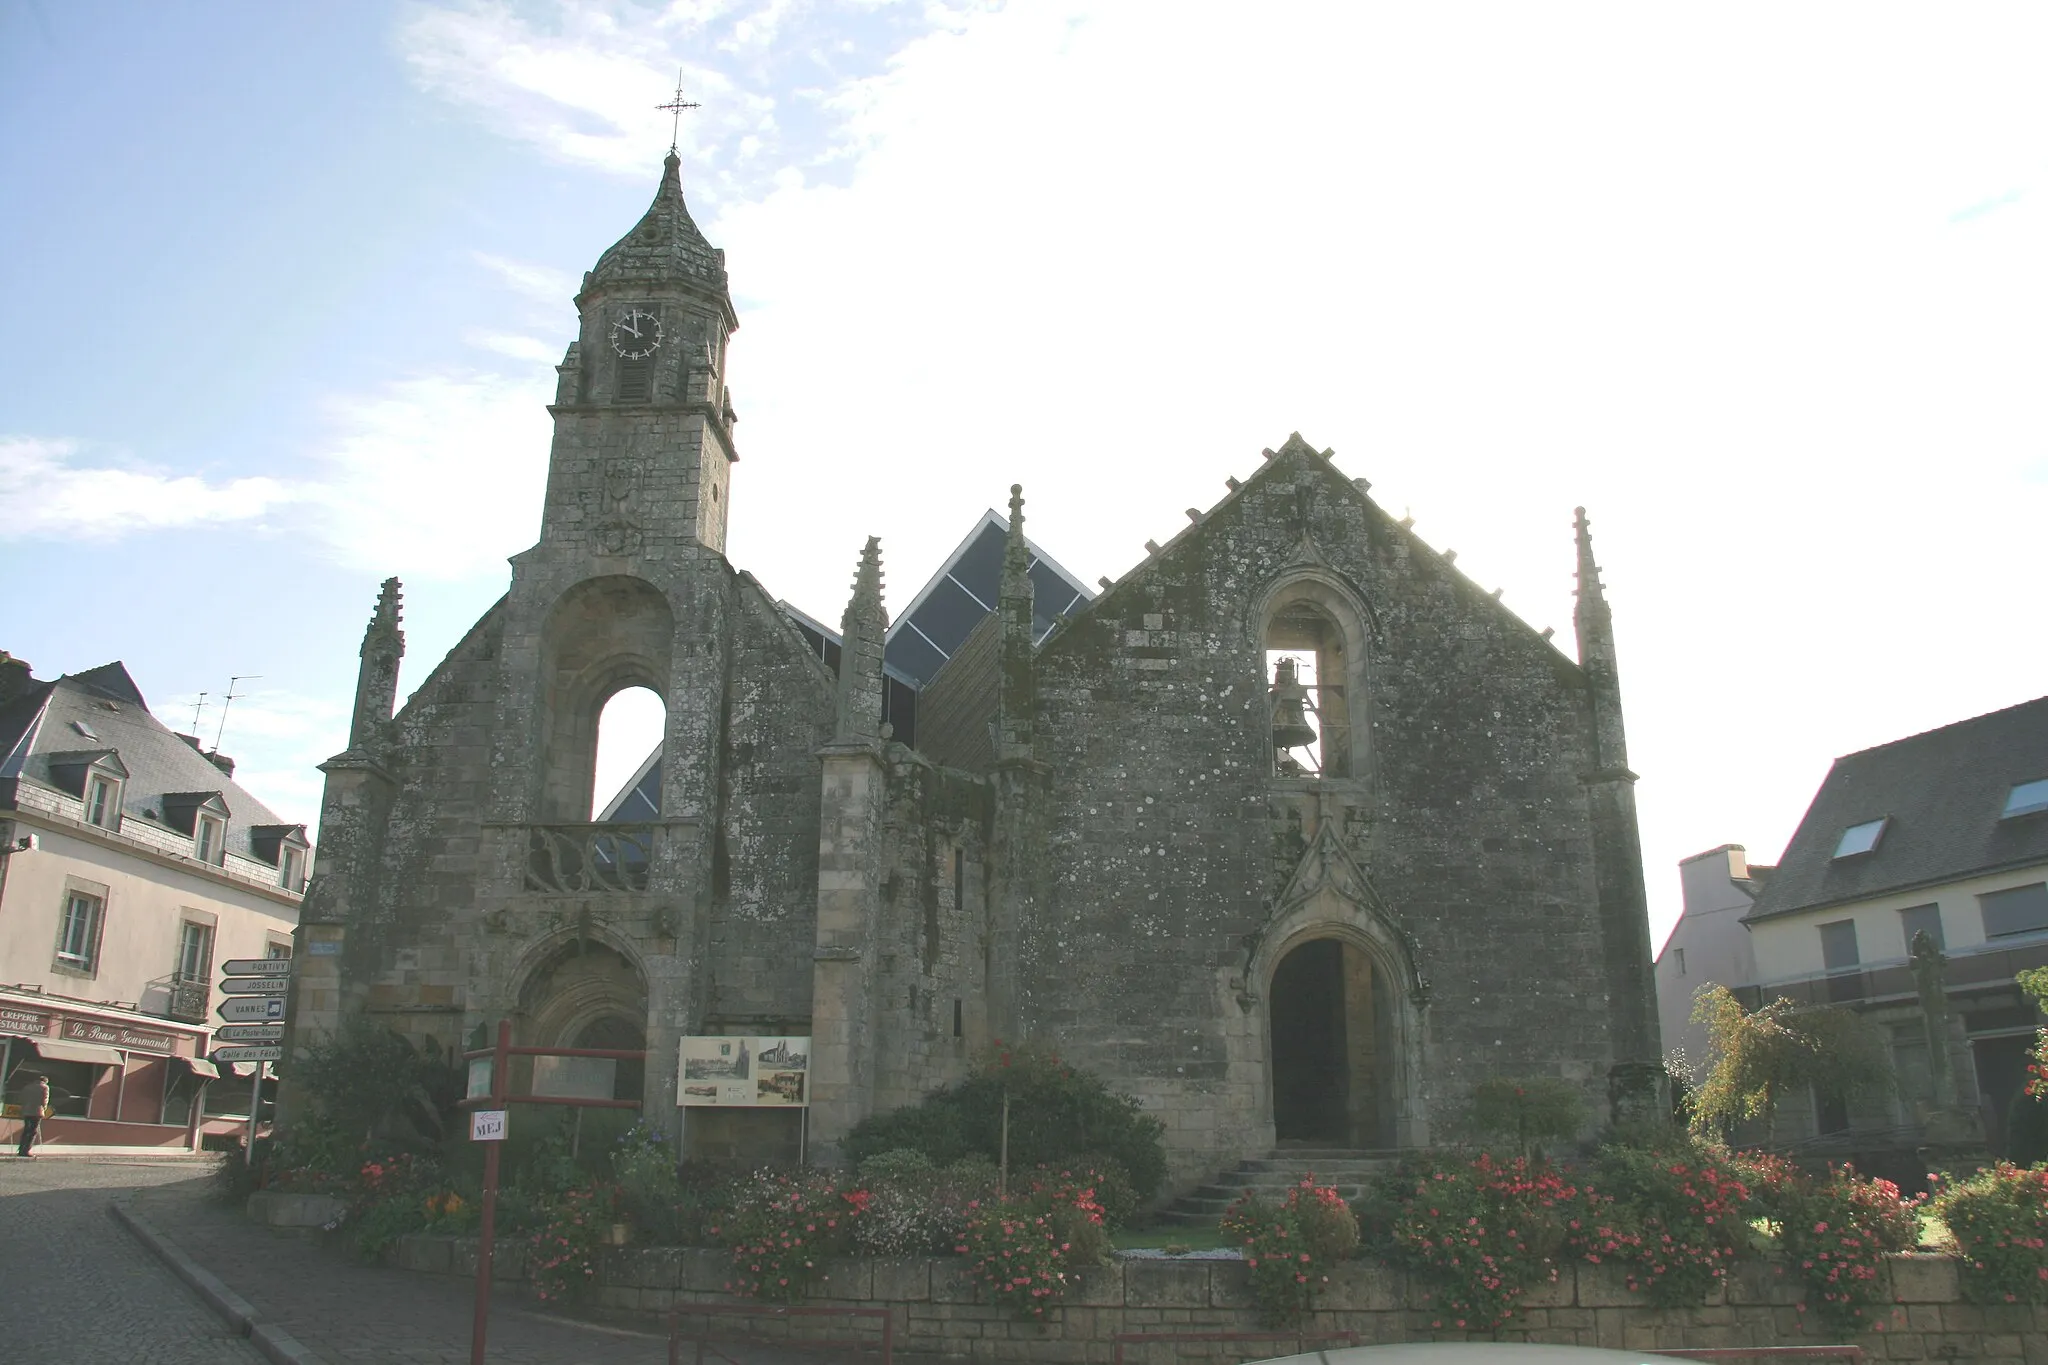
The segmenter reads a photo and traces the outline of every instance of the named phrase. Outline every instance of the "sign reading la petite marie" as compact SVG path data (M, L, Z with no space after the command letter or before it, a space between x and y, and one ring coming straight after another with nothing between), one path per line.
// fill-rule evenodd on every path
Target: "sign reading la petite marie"
M123 1025L83 1019L64 1019L61 1036L66 1039L126 1049L170 1053L175 1050L175 1039L173 1035L136 1030Z

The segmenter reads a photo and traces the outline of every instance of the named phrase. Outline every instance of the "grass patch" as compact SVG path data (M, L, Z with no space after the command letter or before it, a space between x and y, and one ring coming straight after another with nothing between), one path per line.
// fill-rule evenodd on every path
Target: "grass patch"
M1193 1226L1162 1224L1148 1227L1122 1229L1112 1237L1112 1245L1119 1250L1136 1249L1201 1251L1235 1246L1236 1242L1214 1225Z

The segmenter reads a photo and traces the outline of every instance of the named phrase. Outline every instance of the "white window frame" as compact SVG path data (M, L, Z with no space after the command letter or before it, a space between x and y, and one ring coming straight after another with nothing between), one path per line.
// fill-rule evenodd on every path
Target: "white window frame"
M264 957L269 960L289 960L293 957L292 944L289 940L281 940L272 939L267 942Z
M206 981L210 979L214 946L215 927L196 920L181 920L176 975L182 981ZM200 945L195 968L194 956L189 950L196 933Z
M106 917L106 897L73 887L66 889L60 914L55 954L56 965L68 970L89 974L96 973ZM68 950L80 935L75 931L80 905L87 907L83 936L82 953Z
M225 858L226 822L218 817L201 812L196 818L194 833L194 857L211 866L223 866Z
M104 773L90 772L87 778L82 809L85 822L96 827L110 829L118 828L120 819L121 784L118 779Z
M280 886L289 891L298 892L304 889L305 850L287 845L280 849Z

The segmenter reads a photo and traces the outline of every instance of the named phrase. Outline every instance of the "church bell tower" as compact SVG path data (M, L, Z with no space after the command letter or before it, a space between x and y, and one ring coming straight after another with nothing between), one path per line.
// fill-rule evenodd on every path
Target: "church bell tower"
M541 546L602 559L667 559L687 556L697 546L724 554L731 464L737 459L732 432L735 419L725 379L727 344L738 323L728 290L724 254L704 239L683 202L679 157L671 149L655 199L636 226L600 257L575 299L581 326L561 365L552 413L555 425Z

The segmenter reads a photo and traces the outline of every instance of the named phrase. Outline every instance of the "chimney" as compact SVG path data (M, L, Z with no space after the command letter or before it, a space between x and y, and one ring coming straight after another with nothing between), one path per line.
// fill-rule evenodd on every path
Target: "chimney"
M0 706L4 706L25 693L33 686L31 666L24 660L14 657L6 651L0 649Z
M224 775L231 778L235 769L235 761L231 758L215 751L203 756Z

